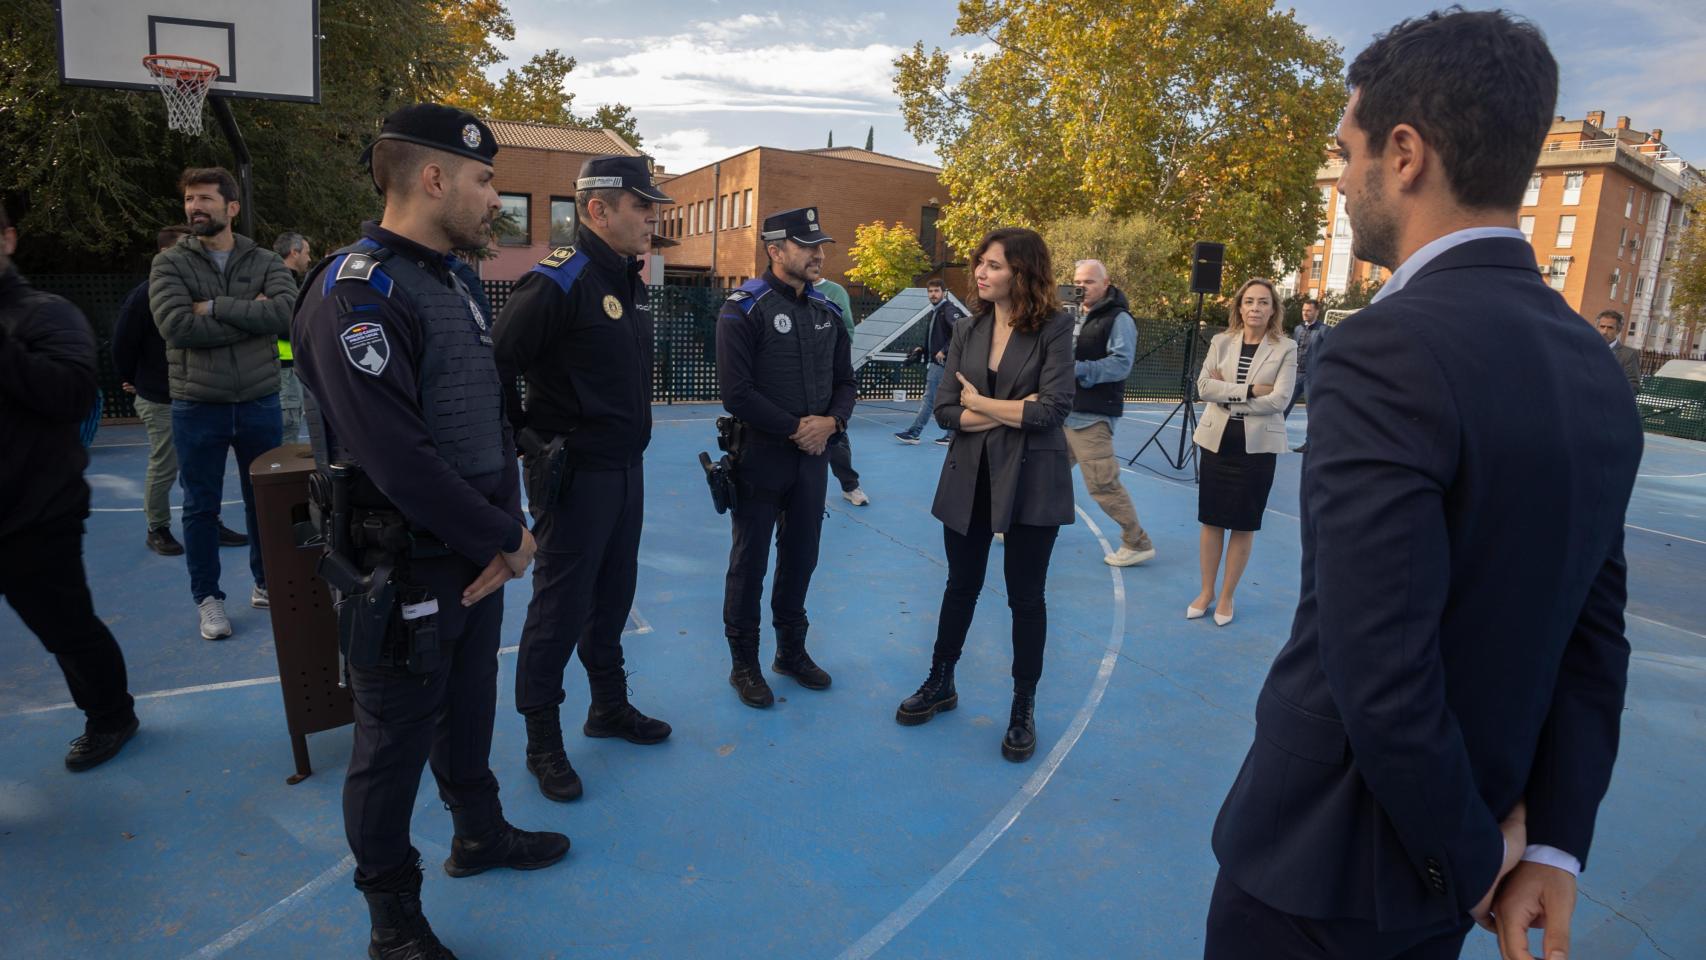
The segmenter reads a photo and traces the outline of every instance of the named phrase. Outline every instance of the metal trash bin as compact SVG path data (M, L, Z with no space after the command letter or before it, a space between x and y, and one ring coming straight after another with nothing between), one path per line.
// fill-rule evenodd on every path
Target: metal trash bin
M316 572L320 549L297 547L294 524L308 520L309 479L316 467L308 444L284 444L257 457L250 466L264 567L270 599L270 610L283 702L297 772L286 781L294 785L311 774L306 735L353 723L353 700L348 690L340 687L336 624L329 588Z

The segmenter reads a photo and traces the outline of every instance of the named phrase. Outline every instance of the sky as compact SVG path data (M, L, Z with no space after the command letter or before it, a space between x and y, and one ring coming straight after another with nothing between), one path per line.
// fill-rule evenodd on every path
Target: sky
M597 105L617 101L633 108L645 150L670 172L682 173L756 145L801 149L824 147L832 131L837 145L863 146L871 129L878 152L934 163L934 151L915 143L905 129L892 88L893 60L916 42L963 54L985 43L981 37L952 36L957 6L952 0L868 0L856 6L778 0L768 3L727 0L507 0L517 37L499 46L515 66L541 50L555 47L578 61L566 84L578 113L590 114ZM1557 112L1577 120L1593 109L1630 117L1636 129L1664 128L1666 144L1697 166L1706 166L1706 18L1701 0L1513 0L1505 8L1533 19L1546 34L1563 72ZM1395 0L1305 0L1289 7L1314 35L1338 41L1348 62L1377 32L1432 6Z

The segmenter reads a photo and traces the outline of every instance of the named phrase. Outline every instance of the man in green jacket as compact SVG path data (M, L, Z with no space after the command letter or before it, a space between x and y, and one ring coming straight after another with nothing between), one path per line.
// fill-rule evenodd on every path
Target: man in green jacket
M863 506L869 503L869 498L862 489L859 475L852 465L850 439L844 431L832 437L828 447L831 469L842 489L844 499L856 506ZM819 279L814 286L840 309L842 320L851 339L854 332L855 324L848 292L839 283L826 279Z
M191 235L155 256L150 275L149 302L166 347L174 440L184 494L183 531L193 599L197 603L202 638L215 641L233 634L219 583L218 531L227 449L235 450L249 538L253 607L269 606L248 471L252 459L282 443L278 338L287 334L298 287L279 255L232 231L231 222L239 210L236 181L226 170L216 167L185 170L179 185Z

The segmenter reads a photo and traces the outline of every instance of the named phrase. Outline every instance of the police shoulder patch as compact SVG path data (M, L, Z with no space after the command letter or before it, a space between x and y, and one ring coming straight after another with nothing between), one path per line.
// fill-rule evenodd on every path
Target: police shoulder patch
M553 249L550 254L540 260L538 264L548 267L560 267L575 255L576 249L572 246L560 246Z
M393 283L391 279L381 268L379 260L367 254L359 252L344 254L341 260L335 262L336 270L332 271L324 292L328 292L333 284L349 280L365 282L372 286L384 296L389 297L392 291Z
M739 302L750 298L751 294L743 290L737 290L728 297L729 301Z
M339 336L347 360L359 370L374 377L380 376L388 362L391 350L384 328L375 322L364 321L351 324Z

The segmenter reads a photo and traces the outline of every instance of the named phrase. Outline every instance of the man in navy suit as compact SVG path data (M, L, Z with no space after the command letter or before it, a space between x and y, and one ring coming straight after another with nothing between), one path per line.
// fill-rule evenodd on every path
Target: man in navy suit
M1499 12L1454 12L1406 21L1375 41L1348 70L1351 97L1337 133L1355 256L1395 270L1374 303L1338 327L1313 360L1309 448L1302 471L1302 589L1291 632L1258 697L1256 738L1215 824L1213 846L1221 867L1209 912L1205 955L1212 960L1319 958L1428 960L1458 956L1473 920L1497 927L1504 958L1528 958L1527 928L1544 926L1545 960L1564 958L1577 883L1615 758L1629 651L1623 632L1625 581L1622 526L1643 442L1633 401L1611 352L1538 275L1534 253L1516 228L1519 205L1554 111L1558 68L1538 30Z

